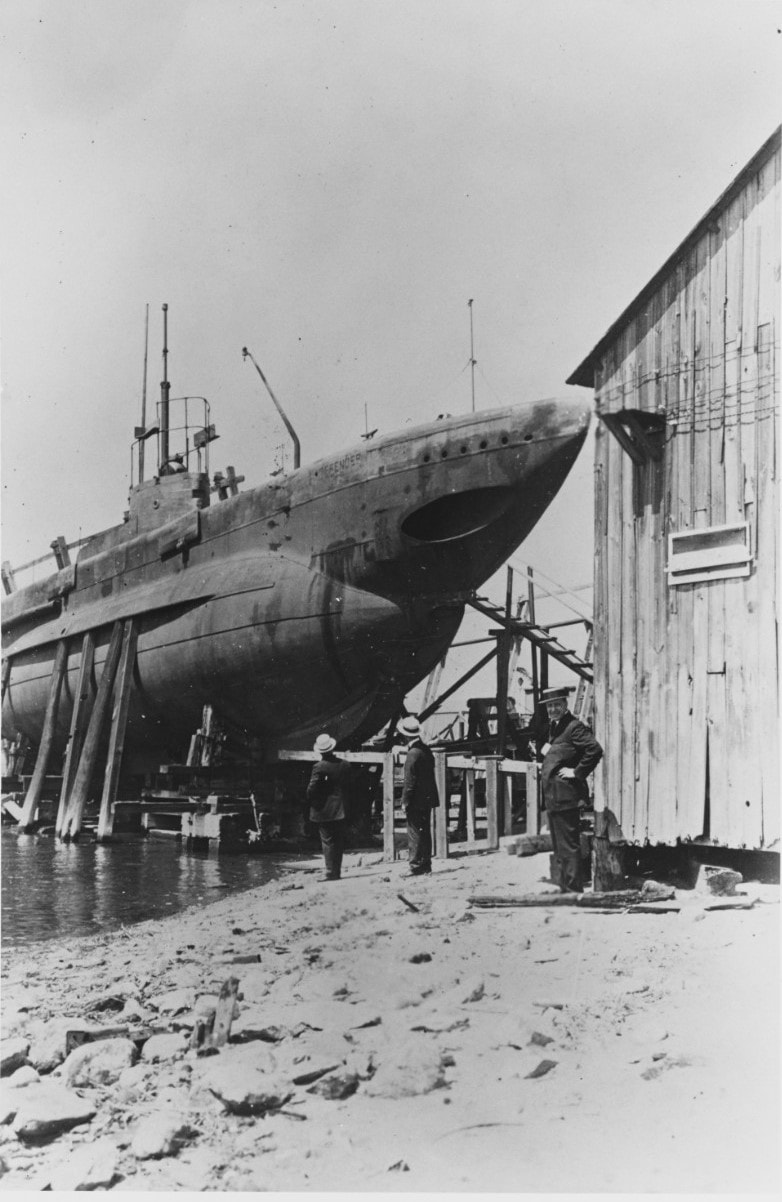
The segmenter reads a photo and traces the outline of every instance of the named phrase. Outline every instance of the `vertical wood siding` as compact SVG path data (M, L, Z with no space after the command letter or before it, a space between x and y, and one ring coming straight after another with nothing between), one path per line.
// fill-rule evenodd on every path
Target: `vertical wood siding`
M607 751L596 780L597 804L613 811L628 841L662 843L701 838L730 847L768 848L779 845L777 595L779 501L777 459L779 389L780 155L778 148L707 226L702 228L643 309L633 316L601 355L595 370L597 412L609 414L628 409L666 413L665 447L661 463L636 465L602 424L597 432L595 474L596 628L602 634L596 650L595 721ZM668 533L742 521L750 522L753 563L749 577L669 587L665 573Z

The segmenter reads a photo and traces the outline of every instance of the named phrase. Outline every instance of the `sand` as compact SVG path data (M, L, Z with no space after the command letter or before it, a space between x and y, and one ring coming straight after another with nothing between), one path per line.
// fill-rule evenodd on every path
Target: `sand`
M550 891L547 855L520 858L499 852L436 862L431 877L407 878L405 861L387 865L374 855L347 855L342 882L319 883L317 861L291 861L278 881L166 919L6 956L3 965L3 1037L31 1042L29 1061L62 1019L177 1033L153 1064L144 1059L117 1079L70 1086L83 1099L91 1099L95 1117L40 1144L18 1137L16 1118L25 1090L45 1090L74 1078L66 1062L27 1085L4 1085L0 1153L5 1170L0 1189L73 1188L73 1172L113 1190L472 1192L771 1192L779 1189L778 1012L779 959L778 886L744 883L752 909L708 910L713 897L678 889L678 913L599 913L563 907L484 909L470 905L470 896ZM230 1044L212 1056L186 1049L196 998L215 994L230 976L238 977L240 998ZM231 1096L257 1081L287 1091L284 1105L254 1114L231 1113ZM152 1156L140 1155L144 1122L162 1144Z

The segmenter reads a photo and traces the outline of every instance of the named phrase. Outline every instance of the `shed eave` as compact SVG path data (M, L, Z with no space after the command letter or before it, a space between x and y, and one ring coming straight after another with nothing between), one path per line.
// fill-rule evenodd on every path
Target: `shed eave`
M566 384L594 388L595 372L600 356L616 339L619 333L660 286L716 217L733 199L746 183L782 145L782 126L780 124L694 228L653 277L611 326L589 354L567 379Z

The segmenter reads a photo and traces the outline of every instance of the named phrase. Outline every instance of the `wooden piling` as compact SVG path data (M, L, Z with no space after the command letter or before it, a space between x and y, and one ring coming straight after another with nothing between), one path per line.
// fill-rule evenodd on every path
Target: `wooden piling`
M67 644L64 639L58 643L51 674L49 695L44 718L43 728L34 770L21 812L19 825L22 830L29 830L35 818L51 753L63 680L67 661Z
M484 757L486 777L486 807L487 829L487 845L489 850L495 850L499 848L499 768L501 757L494 755Z
M433 813L433 822L434 826L433 841L434 855L439 858L448 858L448 817L449 813L447 789L446 762L446 750L437 750L433 752L434 757L435 779L440 803Z
M384 754L382 779L383 787L383 859L387 862L393 862L396 857L394 833L394 753L392 749Z
M78 763L88 718L88 702L94 658L95 637L93 631L88 631L83 636L81 652L81 660L77 688L74 699L69 738L63 771L63 775L55 827L55 832L58 837L62 834L75 772Z
M526 779L526 825L525 830L527 835L537 835L540 829L539 808L539 773L537 764L531 764L527 766Z
M466 768L464 781L466 809L466 831L468 844L476 842L476 823L475 819L476 803L476 790L475 786L476 778L475 768Z
M122 645L115 692L108 753L97 833L98 842L109 839L113 832L114 810L123 751L131 686L136 659L137 629L135 620L132 618L125 620Z
M123 623L117 620L113 626L111 638L84 742L79 759L62 833L63 840L74 839L78 837L94 769L103 725L109 706L122 643Z

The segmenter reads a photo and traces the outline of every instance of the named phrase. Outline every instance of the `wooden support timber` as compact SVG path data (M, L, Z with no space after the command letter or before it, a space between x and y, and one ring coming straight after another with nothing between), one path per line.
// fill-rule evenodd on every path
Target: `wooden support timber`
M19 825L22 830L28 830L34 822L45 778L52 747L63 680L67 662L67 642L61 639L57 646L50 681L50 689L44 719L43 727L34 770L22 808Z
M383 860L391 863L396 857L394 831L394 753L392 748L384 754L382 783L383 787Z
M499 846L499 802L500 798L499 783L499 767L501 756L486 756L484 761L486 774L486 802L487 844L489 850L496 850Z
M465 673L433 702L419 713L419 721L422 722L439 708L443 702L459 689L463 684L494 658L497 654L497 646L495 645L483 658Z
M468 897L468 904L482 908L561 906L576 906L582 908L609 908L620 909L640 903L642 899L641 890L625 890L613 892L572 893L569 892L509 895L477 895Z
M95 638L93 631L88 631L83 635L78 683L73 705L69 738L63 771L63 776L54 833L59 837L62 833L75 771L79 760L88 718L88 703L94 659Z
M100 738L111 698L122 643L123 623L117 620L113 626L111 638L90 719L75 775L61 835L64 840L77 839L80 832L83 815L95 766Z
M12 662L10 656L3 660L2 669L2 699L4 700L5 696L10 680Z
M435 780L440 803L433 813L433 848L435 856L442 858L448 858L448 807L447 784L447 764L445 750L434 750Z
M125 621L122 642L122 646L115 692L108 753L97 833L98 842L107 839L113 834L114 804L116 799L127 721L130 692L136 659L137 629L135 620L131 618Z

